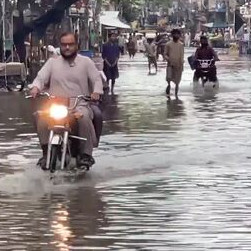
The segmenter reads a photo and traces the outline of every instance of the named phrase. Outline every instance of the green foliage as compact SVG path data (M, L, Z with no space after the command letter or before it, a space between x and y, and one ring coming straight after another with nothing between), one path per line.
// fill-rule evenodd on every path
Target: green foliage
M141 10L139 7L138 2L137 0L130 0L128 1L124 0L122 3L121 7L122 11L121 10L123 18L129 23L134 21L138 19L140 14Z
M126 4L129 5L139 5L140 1L141 0L116 0L114 1L117 6Z
M153 0L151 1L156 3L154 4L156 4L164 8L164 9L168 9L170 6L171 8L172 2L171 0Z
M140 15L141 10L140 7L140 0L115 0L115 4L117 8L121 13L123 18L129 23L134 21L138 19Z
M141 14L142 2L143 1L137 0L116 0L114 1L117 8L121 12L122 16L126 21L130 23L139 18ZM156 5L160 7L161 7L165 10L166 10L171 6L172 0L145 0L145 4L153 2L152 3L156 6Z

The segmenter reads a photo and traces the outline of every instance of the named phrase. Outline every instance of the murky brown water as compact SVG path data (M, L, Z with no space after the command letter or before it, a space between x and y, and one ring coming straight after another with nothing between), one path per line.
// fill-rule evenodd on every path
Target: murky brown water
M54 183L50 181L47 175L36 168L35 164L40 153L36 136L32 128L29 104L20 93L2 93L0 97L0 154L1 158L0 181L0 250L166 250L174 251L219 250L251 250L251 198L250 145L251 97L250 78L247 63L232 61L228 58L218 64L221 88L217 95L195 95L192 91L190 84L192 73L186 66L179 100L167 101L164 95L164 64L160 63L160 71L157 76L148 76L146 60L139 56L130 64L126 58L121 59L121 77L116 89L117 95L108 98L105 103L104 114L106 121L100 148L95 153L97 163L90 173L73 181L64 179L59 175L58 182Z

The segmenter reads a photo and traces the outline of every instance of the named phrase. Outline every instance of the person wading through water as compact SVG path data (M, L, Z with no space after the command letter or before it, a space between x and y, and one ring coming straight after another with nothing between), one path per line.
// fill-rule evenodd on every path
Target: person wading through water
M157 68L157 61L156 57L157 47L154 42L154 39L152 38L148 38L147 41L146 45L145 43L146 54L148 58L148 64L149 70L149 74L151 74L151 65L153 64L155 68L156 71L155 71L157 75L158 66Z
M109 41L105 44L103 45L102 56L102 57L104 61L104 72L106 76L107 80L107 85L105 89L109 89L109 82L111 79L111 93L114 94L114 88L116 79L119 77L118 65L118 61L120 56L120 50L117 41L117 35L113 33L109 35Z
M173 29L171 33L173 38L172 41L171 41L166 44L164 56L167 62L166 79L166 80L168 84L166 90L166 94L169 99L170 97L171 82L175 82L175 95L177 99L178 97L179 86L181 79L183 70L184 58L184 46L180 41L181 34L180 30L176 29Z

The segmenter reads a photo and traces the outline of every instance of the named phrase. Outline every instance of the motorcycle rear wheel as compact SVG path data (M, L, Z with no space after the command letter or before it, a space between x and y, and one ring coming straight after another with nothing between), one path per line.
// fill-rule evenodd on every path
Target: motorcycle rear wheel
M9 75L6 79L2 77L0 79L0 86L7 89L10 92L16 91L17 92L21 92L24 88L26 83L24 83L26 82L15 77L9 77Z
M23 82L19 82L21 83L8 83L6 87L9 92L15 91L18 92L24 91L23 90L25 86L25 83Z

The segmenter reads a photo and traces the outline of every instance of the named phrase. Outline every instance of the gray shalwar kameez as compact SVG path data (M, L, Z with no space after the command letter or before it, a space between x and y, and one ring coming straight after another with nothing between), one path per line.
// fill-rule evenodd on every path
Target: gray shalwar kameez
M31 87L35 86L39 88L40 91L46 91L54 96L67 98L76 97L79 95L91 95L91 93L96 93L103 94L103 87L101 77L92 60L86 57L78 55L72 63L70 63L61 56L57 58L53 58L49 59L39 72ZM93 117L93 113L89 105L85 102L81 101L76 108L77 111L84 115L78 120L79 128L79 136L82 137L87 138L87 142L85 144L83 152L89 155L92 155L93 148L97 145L96 135L92 121ZM49 133L48 130L48 126L42 118L38 118L37 123L37 131L41 146L42 145L48 144Z

